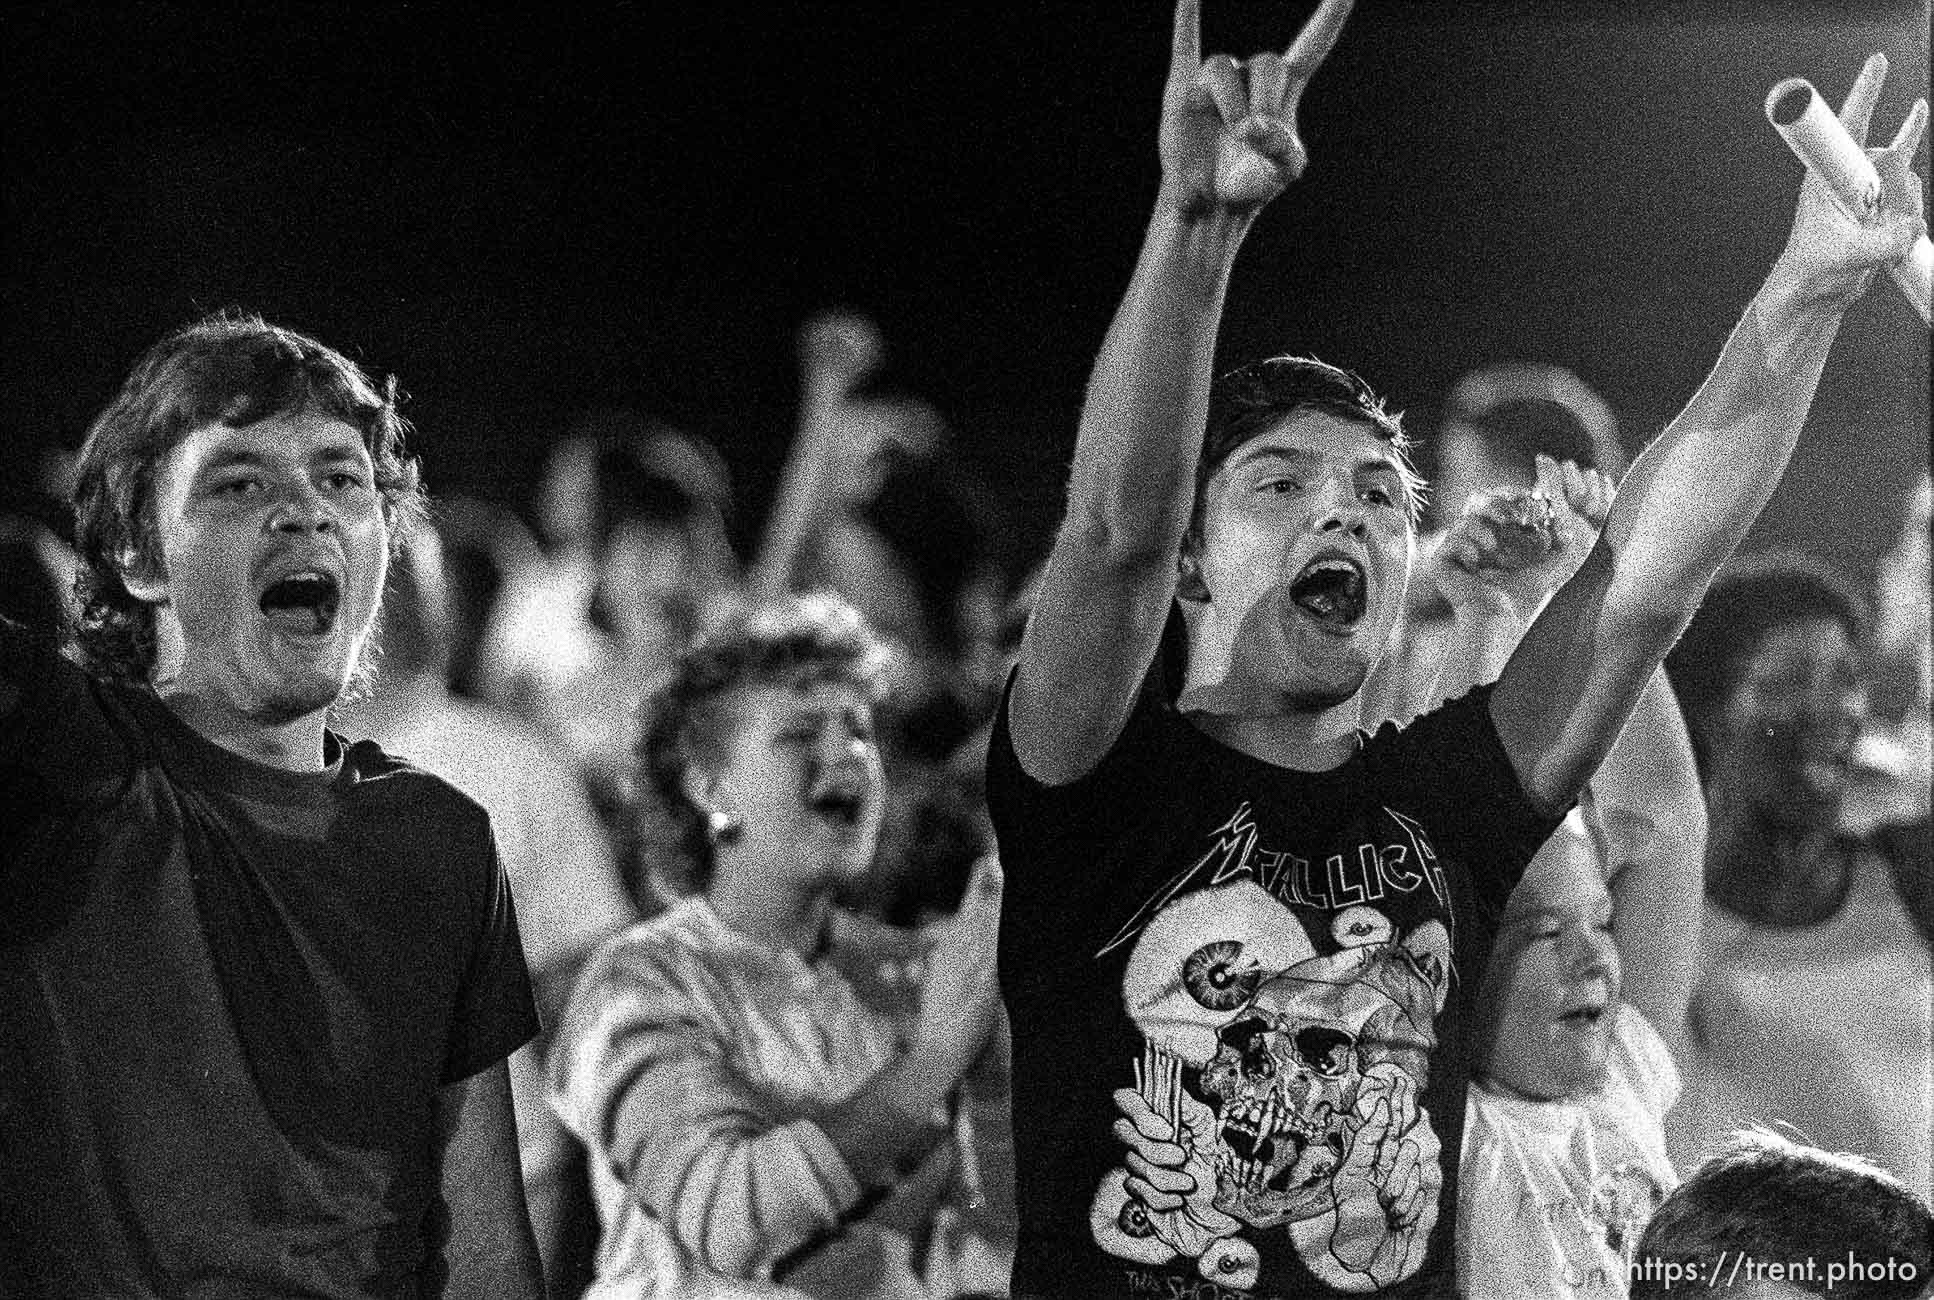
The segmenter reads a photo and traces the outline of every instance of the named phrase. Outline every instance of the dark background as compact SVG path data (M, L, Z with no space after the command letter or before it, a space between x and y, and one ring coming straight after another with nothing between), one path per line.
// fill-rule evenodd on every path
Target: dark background
M716 439L756 523L792 425L796 325L811 310L842 303L875 315L890 341L892 381L933 399L1015 515L1016 564L1038 551L1054 524L1085 373L1132 263L1157 180L1154 135L1170 17L1164 0L1079 4L537 5L519 17L412 5L381 11L280 1L250 5L25 5L0 15L4 126L4 343L0 353L0 439L21 452L5 492L17 496L40 449L74 444L142 347L200 312L235 303L315 334L403 381L434 490L479 492L522 505L547 442L592 404L629 404ZM1222 341L1227 360L1298 349L1362 369L1429 438L1440 396L1460 371L1487 360L1544 359L1572 366L1618 410L1628 445L1655 434L1692 392L1784 239L1801 168L1762 118L1764 93L1784 75L1808 75L1836 104L1869 50L1894 60L1874 132L1889 137L1928 78L1926 8L1897 3L1362 3L1303 106L1311 171L1257 226L1239 264ZM1928 332L1885 284L1854 310L1837 345L1806 442L1757 539L1813 549L1865 579L1927 454ZM1285 43L1314 4L1207 0L1205 49Z

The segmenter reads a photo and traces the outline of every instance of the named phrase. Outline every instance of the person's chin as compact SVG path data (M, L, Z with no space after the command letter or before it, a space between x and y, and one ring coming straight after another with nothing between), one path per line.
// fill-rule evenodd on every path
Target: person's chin
M251 693L257 702L250 715L266 723L285 723L327 709L342 696L350 680L354 659L339 645L322 645L272 648L255 667Z
M1276 674L1287 677L1283 683L1284 693L1304 708L1329 708L1344 704L1357 695L1368 678L1372 659L1354 637L1345 638L1319 633L1292 638L1288 654L1276 667Z
M1556 1072L1566 1098L1572 1098L1592 1094L1604 1088L1609 1073L1609 1034L1599 1033L1586 1042L1567 1044Z

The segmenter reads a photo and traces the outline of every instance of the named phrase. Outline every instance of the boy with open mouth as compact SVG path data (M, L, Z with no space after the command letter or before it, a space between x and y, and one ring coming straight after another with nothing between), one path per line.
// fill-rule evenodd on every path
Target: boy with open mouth
M1856 220L1809 180L1785 251L1686 408L1632 466L1590 555L1533 620L1496 682L1373 735L1363 687L1390 642L1412 562L1419 495L1400 422L1358 375L1305 357L1273 357L1211 382L1217 325L1238 249L1263 208L1304 171L1296 110L1343 32L1349 0L1324 0L1288 49L1243 59L1201 54L1199 0L1178 0L1160 123L1161 185L1137 267L1093 370L1077 436L1067 506L990 746L989 796L1005 868L1000 972L1013 1030L1019 1245L1014 1294L1104 1300L1168 1293L1282 1297L1448 1293L1454 1286L1458 1155L1474 1054L1475 986L1511 888L1601 762L1714 572L1745 535L1791 455L1842 315L1925 228L1911 162L1925 118L1924 104L1873 161L1885 183L1878 212ZM1559 1009L1550 1030L1584 1041L1600 1031L1612 991L1603 984ZM1863 139L1885 67L1877 55L1855 84L1842 118ZM1268 1160L1255 1138L1255 1115L1270 1116Z
M0 1190L0 1291L15 1294L158 1296L202 1292L354 1297L427 1293L518 1297L542 1294L522 1193L505 1060L537 1027L507 883L482 809L440 779L328 729L325 717L361 670L390 560L424 506L394 398L335 350L254 317L224 314L186 328L153 347L95 422L81 453L75 500L82 608L75 636L85 670L14 625L0 623L0 1017L0 1057L8 1062L0 1129L10 1168Z

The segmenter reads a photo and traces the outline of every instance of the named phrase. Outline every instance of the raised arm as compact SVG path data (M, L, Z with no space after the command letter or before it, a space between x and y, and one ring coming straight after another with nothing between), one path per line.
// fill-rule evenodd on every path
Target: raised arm
M857 399L853 392L880 366L885 346L875 325L861 316L829 312L809 320L800 332L801 395L797 429L747 582L749 596L760 601L774 599L795 587L802 560L811 553L814 536L832 513L853 510L872 489L868 476L876 476L881 452L890 444L922 451L931 441L931 420L911 403Z
M1635 462L1621 484L1600 538L1578 573L1546 604L1506 666L1490 704L1499 734L1531 799L1554 811L1570 801L1604 757L1645 683L1700 602L1714 573L1745 535L1776 485L1790 457L1845 310L1864 293L1876 272L1904 254L1924 227L1919 182L1908 168L1926 120L1926 101L1919 101L1889 148L1869 151L1884 181L1880 212L1865 223L1840 210L1817 179L1807 176L1790 238L1771 274L1728 339L1709 377L1683 412ZM1841 119L1862 140L1885 73L1885 59L1871 57L1849 94Z
M1651 676L1618 739L1590 783L1591 803L1588 813L1604 853L1608 889L1614 901L1613 935L1623 967L1623 999L1644 1013L1677 1059L1683 1060L1685 1015L1700 966L1699 946L1707 823L1706 807L1684 718L1662 668Z
M1198 0L1178 0L1161 125L1162 186L1137 265L1091 375L1079 427L1066 514L1047 564L1023 648L1009 716L1017 756L1031 777L1049 784L1066 784L1094 768L1119 734L1158 642L1175 590L1177 555L1189 518L1212 373L1215 339L1230 270L1243 237L1260 209L1302 172L1307 157L1295 131L1296 107L1313 74L1340 34L1352 0L1325 0L1286 54L1262 53L1240 64L1224 54L1201 60Z
M1497 680L1527 628L1551 593L1574 574L1595 542L1615 494L1612 479L1596 470L1538 455L1535 489L1504 489L1473 500L1421 561L1414 586L1428 586L1447 612L1434 618L1424 602L1414 602L1391 659L1399 689L1391 691L1389 716L1402 722L1474 687Z

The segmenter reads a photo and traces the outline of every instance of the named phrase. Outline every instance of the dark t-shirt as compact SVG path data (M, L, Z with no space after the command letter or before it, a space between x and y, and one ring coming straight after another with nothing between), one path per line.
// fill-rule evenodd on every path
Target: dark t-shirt
M248 761L203 739L150 693L98 682L0 622L0 1296L411 1296L436 1182L432 1126L438 1090L505 1057L537 1030L512 904L483 810L440 780L388 757L372 744L328 739L329 771L297 774Z
M1169 705L1158 666L1113 749L1093 772L1065 787L1043 787L1019 768L1002 709L990 752L990 800L1006 875L1000 945L1001 982L1013 1028L1013 1102L1020 1229L1014 1296L1077 1300L1450 1294L1464 1095L1472 1067L1471 1006L1507 895L1557 821L1531 808L1491 722L1484 688L1400 728L1387 724L1330 772L1292 772L1210 740Z

